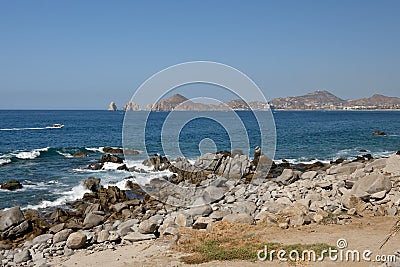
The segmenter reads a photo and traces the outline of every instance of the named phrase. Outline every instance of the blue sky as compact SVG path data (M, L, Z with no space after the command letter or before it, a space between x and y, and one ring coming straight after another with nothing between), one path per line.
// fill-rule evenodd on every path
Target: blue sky
M135 89L151 75L169 66L187 61L200 60L216 61L230 65L244 72L258 84L268 99L281 96L300 95L319 89L325 89L345 99L351 99L369 96L376 93L400 97L400 77L399 73L400 51L400 1L394 1L162 1L39 1L0 1L0 109L104 109L112 99L120 106L130 99Z

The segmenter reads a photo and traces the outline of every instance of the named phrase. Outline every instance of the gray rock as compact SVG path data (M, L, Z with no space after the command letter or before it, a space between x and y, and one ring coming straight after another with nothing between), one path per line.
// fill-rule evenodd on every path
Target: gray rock
M324 189L330 188L332 187L332 183L331 182L326 180L324 180L316 182L316 186L320 187Z
M317 176L317 172L315 171L308 171L306 172L305 172L301 175L301 179L312 179L316 177Z
M96 203L97 204L92 204L88 206L87 207L85 210L84 215L85 213L85 217L86 216L91 213L96 211L100 211L101 209L101 208L100 204Z
M276 224L278 223L278 220L277 215L274 214L270 212L266 211L261 211L256 215L254 219L259 223L263 223Z
M205 199L207 203L212 203L219 200L224 197L225 192L226 194L227 189L223 188L224 187L209 186L207 187L206 187L203 194L203 198Z
M1 233L1 237L4 238L11 238L20 236L24 234L29 228L29 222L25 220L19 224L15 226L12 226L6 230Z
M256 166L256 170L254 174L253 178L262 178L267 176L269 171L274 164L274 162L268 157L264 154L262 153L261 148L257 151L255 149L254 160L253 162ZM255 155L258 154L259 154L260 152L260 156Z
M144 220L139 224L139 228L138 229L139 233L145 234L149 234L154 233L157 229L157 223L155 221L151 220Z
M4 231L12 226L15 226L21 223L26 219L21 211L19 206L16 206L0 214L0 231Z
M299 179L299 173L294 171L291 169L284 169L281 175L276 178L276 182L280 184L287 185L292 183Z
M384 169L383 168L384 172L391 174L393 176L399 176L400 174L400 155L394 154L395 155L391 155L386 161L386 165Z
M369 171L371 171L379 169L384 169L382 168L386 167L386 158L380 158L372 161L367 164L366 163L365 169Z
M117 228L117 232L119 235L120 236L124 236L130 232L132 232L132 230L131 228L135 225L139 223L140 222L136 219L130 219L120 224Z
M205 205L189 208L191 209L187 210L187 213L193 217L200 216L206 216L210 214L213 211L211 205L207 204Z
M178 226L183 227L191 227L193 224L193 216L185 212L182 212L178 213L175 219L175 222Z
M256 208L257 208L255 203L250 201L238 201L234 203L231 208L233 214L234 213L245 213L251 215L255 212Z
M369 198L372 194L377 193L383 191L389 192L391 190L392 186L391 182L389 178L380 174L374 173L371 174L366 176L362 178L355 182L350 193L354 195L363 199L365 198Z
M80 232L76 232L71 234L70 234L67 240L66 245L68 248L73 249L77 249L82 248L85 244L87 240L87 239L86 235Z
M394 207L388 207L386 210L386 211L389 217L390 216L396 216L397 212L398 212L396 207L392 206Z
M292 201L287 197L282 197L278 198L275 202L278 204L285 205L285 206L287 205L291 205L292 203Z
M157 215L159 214L151 216L148 220L152 221L157 224L157 226L161 225L163 223L164 217L161 215Z
M49 229L49 233L54 234L64 229L65 225L65 223L61 223L59 224L58 224L54 226Z
M112 207L112 211L113 210L118 213L122 210L128 208L128 205L127 204L123 202L124 203L119 203L112 205L111 209Z
M53 238L54 235L52 234L43 234L41 235L40 235L36 237L32 240L32 243L33 245L45 243L49 240Z
M178 228L173 226L170 226L166 228L162 233L164 235L171 235L175 236L179 234L179 230Z
M327 170L327 174L328 174L349 175L356 171L356 170L364 167L364 164L357 162L352 162L339 166L333 166Z
M130 242L135 242L139 241L155 239L155 235L153 234L142 234L137 232L133 232L123 237L123 240L132 241Z
M252 216L249 215L244 213L239 213L241 214L230 214L223 217L222 221L224 221L236 223L240 223L253 224L254 220Z
M102 243L106 241L108 241L108 240L110 236L110 234L108 230L104 230L100 231L100 232L97 237L97 241L98 243Z
M221 210L217 210L213 212L209 215L209 217L215 220L220 220L225 216L232 213L230 209L219 209Z
M196 229L206 229L208 225L209 224L213 222L214 220L212 218L206 217L198 217L193 225L193 228Z
M64 246L64 256L68 257L74 254L74 251L66 246L65 248Z
M63 229L65 230L60 230L62 231L56 233L53 237L53 244L55 244L59 242L66 241L68 239L69 235L73 233L73 230L69 229Z
M20 252L15 254L14 257L14 263L18 264L29 261L31 258L30 252L27 250L23 250Z
M92 212L87 215L86 216L83 223L85 229L89 229L102 223L104 219L104 216L96 214L95 214Z
M371 194L370 198L371 197L373 199L381 199L385 198L386 194L386 191L384 190L382 191L381 191Z
M108 241L113 242L119 240L120 240L120 236L117 232L111 231L110 230Z

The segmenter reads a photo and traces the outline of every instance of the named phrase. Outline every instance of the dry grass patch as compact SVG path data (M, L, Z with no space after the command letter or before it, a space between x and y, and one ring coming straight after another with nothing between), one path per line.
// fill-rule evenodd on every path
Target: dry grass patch
M282 249L286 251L296 250L301 254L303 250L313 250L319 255L321 251L333 246L324 243L312 244L300 244L284 245L280 243L269 242L266 225L252 225L236 223L221 222L217 222L213 224L211 231L202 231L185 228L181 230L180 237L177 244L174 248L181 252L190 254L181 258L182 261L189 264L198 264L215 260L221 261L240 260L257 261L257 252L262 249L267 245L269 251ZM276 255L273 255L273 259L276 259Z

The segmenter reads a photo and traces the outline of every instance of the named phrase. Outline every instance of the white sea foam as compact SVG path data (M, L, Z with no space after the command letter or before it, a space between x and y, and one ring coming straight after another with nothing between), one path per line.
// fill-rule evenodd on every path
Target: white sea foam
M40 152L35 150L33 151L25 152L21 152L14 154L16 158L23 159L34 159L40 156Z
M391 155L396 153L396 151L383 151L379 152L376 152L372 153L372 156L376 158L388 157L391 156Z
M59 206L71 201L78 200L76 199L80 199L85 195L83 194L87 193L91 191L87 189L84 186L80 184L80 185L74 187L69 191L61 193L61 197L57 198L56 200L52 201L43 200L40 204L36 205L29 205L23 208L26 209L36 209L52 207Z
M65 153L60 151L56 151L57 153L65 157L66 158L74 158L74 156L69 153Z
M105 148L103 147L94 148L90 147L86 147L85 149L89 151L96 152L104 153L103 149Z
M19 159L34 159L40 156L41 152L45 152L49 150L50 147L46 147L46 148L35 149L31 151L17 151L13 153L10 154L13 156L14 156Z
M129 188L126 188L126 183L127 181L131 181L135 183L146 184L148 184L152 179L161 178L166 176L170 176L174 173L173 172L167 171L162 171L158 172L144 173L139 173L135 174L135 177L130 178L121 180L116 182L106 182L102 185L107 188L110 186L116 186L122 190L126 190Z
M102 170L118 170L116 169L124 164L122 164L109 162L105 162L102 168Z
M285 161L291 164L312 164L318 162L327 163L331 162L329 160L315 159L313 159L309 160L305 158L302 158L298 159L278 159L273 161L277 164L281 164L285 162Z
M0 166L3 165L10 163L11 163L11 159L7 158L0 158Z
M153 170L153 167L151 166L147 166L143 164L143 160L125 160L124 162L128 168L135 167L138 169L142 169L149 172Z

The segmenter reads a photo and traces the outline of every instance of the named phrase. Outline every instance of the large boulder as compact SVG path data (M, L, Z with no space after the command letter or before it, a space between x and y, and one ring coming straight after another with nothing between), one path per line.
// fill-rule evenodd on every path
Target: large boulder
M16 206L0 214L0 230L2 239L7 238L11 238L23 235L29 228L29 223L28 223L20 209L20 207Z
M292 170L293 169L284 169L281 175L280 176L276 178L276 182L280 184L287 185L292 183L299 179L300 172Z
M354 173L356 170L364 167L364 164L359 162L353 162L345 164L334 166L333 166L327 170L327 174L333 175L331 174L344 175L348 175Z
M85 229L89 229L98 225L102 223L104 219L104 216L96 214L92 212L85 217L83 224Z
M393 176L399 176L400 174L400 156L399 151L398 153L390 156L386 161L386 165L384 169L383 170Z
M73 230L69 229L65 229L63 230L62 230L56 233L53 237L53 243L55 244L59 242L66 241L68 239L69 235L73 233Z
M350 192L350 194L363 199L369 199L369 198L372 194L377 193L383 191L389 192L391 190L392 186L391 182L389 178L383 175L375 173L371 174L361 178L357 181L354 184Z
M139 225L138 229L139 233L144 234L148 234L153 233L157 230L158 226L156 221L152 220L143 220Z
M247 156L246 155L242 155L236 154L233 158L230 156L222 157L221 163L216 171L216 174L220 175L228 179L239 179L245 176L250 173L251 169L251 163Z
M85 244L87 240L87 239L86 235L80 232L77 232L70 234L66 242L66 246L71 249L77 249L82 248Z
M54 235L52 234L43 234L41 235L40 235L36 237L32 240L32 245L41 244L46 242L50 239L52 239Z
M17 225L25 220L25 218L19 206L16 206L0 214L0 231L3 231L9 228L9 227Z
M22 264L21 263L29 261L31 258L31 256L29 250L25 249L20 252L15 254L14 257L14 263L18 264Z
M254 178L263 178L267 176L270 170L271 169L276 168L276 165L273 160L268 157L262 153L256 160L256 158L253 160L253 164L256 169L254 174ZM256 156L256 152L255 155Z
M93 192L97 192L100 185L101 179L97 178L89 177L91 178L85 179L83 183L86 188Z
M99 163L104 163L108 162L121 164L122 162L123 164L123 158L121 158L115 155L110 154L107 154L103 155L101 159L100 158Z
M211 206L212 205L206 204L207 205L197 206L193 207L186 211L187 213L188 214L194 218L197 216L203 216L201 217L208 216L213 210Z
M14 190L21 189L23 188L22 184L18 181L14 180L10 180L6 182L5 182L0 185L0 188L4 190L8 190L12 191Z

